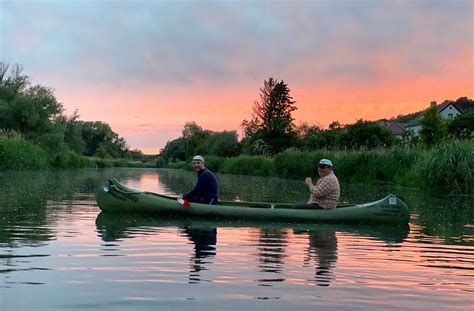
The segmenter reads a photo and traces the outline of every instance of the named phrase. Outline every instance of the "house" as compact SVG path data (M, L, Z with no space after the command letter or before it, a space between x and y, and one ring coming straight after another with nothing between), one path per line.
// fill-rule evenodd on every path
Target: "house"
M377 125L378 124L381 126L385 127L397 138L401 139L404 132L407 125L407 123L393 122L394 121L384 120L377 121Z
M446 100L441 104L437 106L438 110L439 113L441 117L447 120L452 119L461 114L462 114L462 111L461 111L455 106L453 101ZM419 123L419 121L423 116L423 114L420 114L419 116L409 121L405 127L405 130L410 130L414 132L415 134L419 134L420 131L422 127ZM431 107L432 106L436 105L436 101L432 101L434 102L431 102Z
M400 138L401 139L407 125L407 123L391 122L387 127L389 130L396 138Z

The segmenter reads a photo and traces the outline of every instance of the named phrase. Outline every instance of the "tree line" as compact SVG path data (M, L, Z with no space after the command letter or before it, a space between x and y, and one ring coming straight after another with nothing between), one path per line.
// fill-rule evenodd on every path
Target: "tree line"
M11 66L0 61L0 127L4 137L17 137L32 143L48 153L52 162L61 162L61 158L71 153L79 155L108 159L129 158L141 156L141 152L137 150L130 150L124 138L119 136L107 123L100 121L80 121L77 109L71 117L65 114L63 104L56 99L53 89L40 85L32 85L29 77L23 73L23 67L17 64Z
M193 121L185 124L181 137L168 142L160 154L160 165L171 162L186 161L195 154L208 155L222 157L232 157L240 155L255 155L272 156L287 150L313 151L318 150L353 150L383 148L389 148L396 145L421 146L431 147L441 142L447 138L466 139L474 139L474 112L466 113L450 121L446 121L440 116L436 107L430 107L419 122L423 127L419 136L411 132L405 132L401 139L397 139L384 125L374 121L360 120L352 124L343 125L336 121L332 122L326 130L317 125L304 123L295 126L292 114L297 108L287 83L270 77L260 89L259 99L254 102L253 111L249 120L243 120L241 124L243 136L240 142L236 131L213 132L204 129ZM474 101L463 97L457 100L467 105L474 105Z

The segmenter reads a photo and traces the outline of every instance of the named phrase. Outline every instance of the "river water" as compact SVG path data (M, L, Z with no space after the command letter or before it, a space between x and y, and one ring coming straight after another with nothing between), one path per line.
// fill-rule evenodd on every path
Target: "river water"
M472 310L474 304L474 197L451 196L440 193L425 193L412 189L398 189L388 186L342 185L341 201L364 202L376 200L391 192L399 194L406 200L411 212L410 224L405 227L315 224L311 225L170 219L136 215L113 215L101 213L95 201L95 193L107 178L116 178L133 188L173 195L180 194L194 186L195 173L172 170L134 169L108 169L37 172L0 172L0 310L228 310L311 310ZM302 181L258 177L219 175L221 199L228 200L238 196L245 201L293 202L306 200L308 195Z

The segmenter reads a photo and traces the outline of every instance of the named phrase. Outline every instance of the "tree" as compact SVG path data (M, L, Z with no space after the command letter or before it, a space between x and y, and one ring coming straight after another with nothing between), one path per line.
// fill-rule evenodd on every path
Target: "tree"
M207 147L207 142L210 135L210 131L203 130L203 128L193 121L185 124L182 132L182 136L185 142L185 148L186 158L190 158L197 154L208 154Z
M240 151L240 146L238 142L237 135L237 131L225 131L219 132L211 133L208 140L208 144L207 148L209 154L222 157L228 157L237 156Z
M394 135L385 127L381 126L375 122L371 121L359 120L356 123L345 126L344 130L339 137L339 142L340 147L351 148L365 148L388 147L392 145L395 141Z
M162 151L161 150L160 156L167 162L181 161L185 161L186 159L186 150L185 152L186 143L185 138L181 137L180 138L170 141L168 141L166 145Z
M449 134L457 138L464 139L474 139L474 112L469 112L471 113L466 113L458 116L451 121L448 125L448 130Z
M297 139L296 133L294 129L293 120L291 113L298 108L294 107L295 102L290 95L290 90L284 81L279 82L273 78L269 78L264 84L263 88L260 88L260 100L254 102L253 111L251 120L244 120L241 125L243 129L244 136L244 140L248 140L247 144L251 144L255 141L261 139L264 143L269 145L271 149L271 153L276 153L294 145Z
M79 154L83 154L86 147L86 143L83 138L82 133L83 127L83 123L78 120L80 116L79 115L77 110L75 110L72 116L62 118L65 127L64 140L71 150Z
M119 158L124 157L128 149L125 139L121 137L111 129L111 127L106 123L99 121L88 121L83 123L82 137L86 143L86 147L84 153L85 155L90 156L97 155L98 151L103 158L109 156L113 158Z
M420 132L420 136L421 140L424 144L428 146L432 146L438 144L447 134L446 124L440 115L437 107L434 105L427 109L423 116L418 122L422 127Z

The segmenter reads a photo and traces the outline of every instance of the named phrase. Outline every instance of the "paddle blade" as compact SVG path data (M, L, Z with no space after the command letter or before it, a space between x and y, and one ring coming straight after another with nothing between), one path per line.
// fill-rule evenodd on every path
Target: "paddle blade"
M179 199L178 202L185 208L189 208L191 207L188 200L183 199Z

